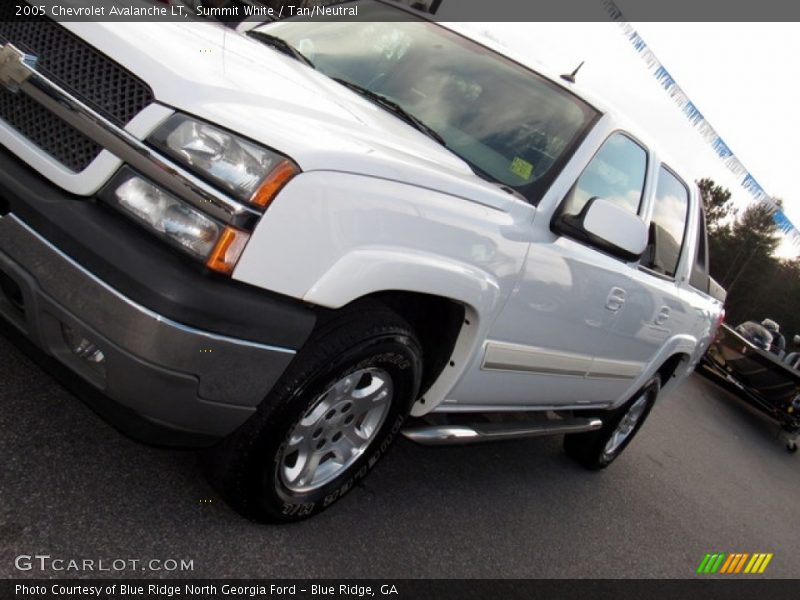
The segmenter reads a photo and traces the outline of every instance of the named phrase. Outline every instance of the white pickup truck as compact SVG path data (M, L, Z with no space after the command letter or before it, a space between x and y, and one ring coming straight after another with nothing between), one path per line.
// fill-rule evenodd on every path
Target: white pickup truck
M67 23L19 21L3 3L0 31L0 313L18 335L103 393L93 407L128 434L152 443L204 447L211 481L236 509L259 521L293 521L315 514L341 497L364 477L400 433L420 443L446 444L562 433L567 453L591 469L606 467L631 441L657 399L689 374L711 341L722 314L721 292L709 277L704 214L696 186L615 114L557 77L547 77L495 47L388 3L360 2L358 20L288 20L271 23Z

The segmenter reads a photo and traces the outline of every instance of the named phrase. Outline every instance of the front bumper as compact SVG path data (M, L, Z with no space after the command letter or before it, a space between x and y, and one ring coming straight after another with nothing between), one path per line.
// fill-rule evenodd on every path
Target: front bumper
M183 324L152 311L124 295L88 271L53 245L11 212L0 219L0 314L34 344L102 392L108 398L163 429L210 439L224 436L238 427L252 414L296 354L293 349L221 335ZM91 363L76 354L68 345L64 332L65 326L93 342L105 356L101 366ZM130 432L125 423L116 423L121 429Z
M124 409L117 414L138 416L169 431L209 438L227 435L244 422L256 409L308 337L316 322L316 313L301 302L217 276L172 250L128 219L97 202L96 198L71 194L54 185L9 152L0 149L0 319L10 322L17 333ZM36 69L35 61L8 42L0 47L0 86L30 100L136 170L176 196L229 225L251 230L260 214L205 182L185 167L156 152L128 130L111 121L94 106ZM100 349L88 355L98 360L92 363L78 346ZM54 164L39 172L64 168Z

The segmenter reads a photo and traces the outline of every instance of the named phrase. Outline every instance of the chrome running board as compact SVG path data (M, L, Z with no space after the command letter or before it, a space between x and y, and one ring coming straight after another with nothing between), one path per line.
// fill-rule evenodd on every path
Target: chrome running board
M523 422L458 424L414 425L402 430L403 435L413 441L423 445L454 445L526 438L560 434L576 433L596 430L603 426L602 420L595 418L574 418L568 419L533 422Z

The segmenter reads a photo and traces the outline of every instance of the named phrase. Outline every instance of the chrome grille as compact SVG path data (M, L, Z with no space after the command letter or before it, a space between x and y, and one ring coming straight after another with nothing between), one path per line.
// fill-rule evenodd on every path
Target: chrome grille
M116 124L122 126L153 101L152 91L143 81L53 21L13 21L13 3L1 2L0 7L0 43L12 43L21 50L37 56L37 70ZM0 89L0 118L46 152L73 171L82 171L102 151L99 146L22 94L14 94Z

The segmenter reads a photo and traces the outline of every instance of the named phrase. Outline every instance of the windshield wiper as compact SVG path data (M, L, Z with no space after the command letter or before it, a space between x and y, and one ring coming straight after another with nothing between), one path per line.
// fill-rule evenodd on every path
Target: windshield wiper
M422 121L407 111L400 105L387 97L352 82L339 78L333 78L335 81L369 99L391 112L441 144L446 147L446 142L440 134Z
M293 46L285 40L277 36L257 30L247 31L247 35L254 38L295 59L305 64L310 67L315 68L315 66L309 59Z

